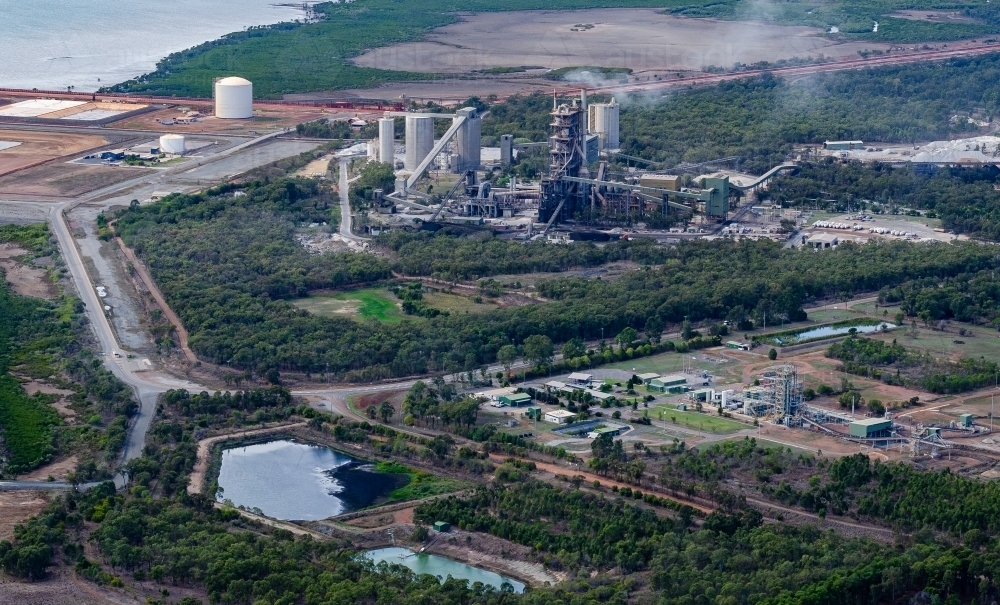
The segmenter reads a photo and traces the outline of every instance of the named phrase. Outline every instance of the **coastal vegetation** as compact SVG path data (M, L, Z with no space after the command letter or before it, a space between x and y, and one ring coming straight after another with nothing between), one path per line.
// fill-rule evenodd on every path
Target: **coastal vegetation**
M234 74L254 81L256 96L275 99L284 94L351 88L366 88L390 81L426 79L432 75L358 67L349 60L370 49L421 39L428 31L455 22L459 11L473 12L631 7L661 8L677 15L812 26L828 30L836 25L838 39L896 43L908 43L970 39L1000 32L1000 15L992 5L965 1L951 4L947 9L960 13L962 19L944 23L926 19L904 19L894 15L898 10L946 10L930 0L911 2L884 0L872 3L844 0L831 3L816 2L751 4L734 1L680 0L513 0L501 4L472 0L457 4L450 0L431 0L417 4L380 0L360 0L349 3L319 3L312 8L320 19L312 23L288 23L250 28L173 54L160 61L153 72L105 89L109 91L176 96L210 97L213 78Z

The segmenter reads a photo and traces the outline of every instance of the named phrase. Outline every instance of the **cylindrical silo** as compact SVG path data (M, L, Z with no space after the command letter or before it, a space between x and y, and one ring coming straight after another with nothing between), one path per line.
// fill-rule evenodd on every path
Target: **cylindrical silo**
M456 134L457 160L453 166L454 173L462 173L480 168L481 163L481 119L473 112L468 112L466 121Z
M394 119L390 117L378 119L378 134L379 138L378 143L379 146L378 161L387 163L394 164Z
M251 81L238 77L226 77L216 81L214 86L215 104L215 117L226 119L247 119L253 117L253 89Z
M607 137L607 149L620 149L619 132L619 106L613 97L611 101L607 106L606 111Z
M434 144L434 126L432 116L406 116L405 139L406 152L404 165L406 170L414 171L432 149Z
M599 136L601 149L620 149L619 132L619 106L613 98L610 103L592 104L589 109L589 123L590 131Z
M167 134L160 137L159 142L159 146L162 153L179 155L184 154L186 149L185 138L183 135L173 134Z

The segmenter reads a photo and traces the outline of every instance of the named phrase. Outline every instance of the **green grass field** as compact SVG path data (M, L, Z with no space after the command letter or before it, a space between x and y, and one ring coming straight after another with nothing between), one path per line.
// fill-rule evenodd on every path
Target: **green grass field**
M427 472L411 468L395 462L383 462L376 463L376 470L379 472L409 475L409 483L392 492L387 502L379 503L379 506L390 503L422 499L432 496L454 492L470 486L462 481L445 477L441 477Z
M492 304L487 302L477 303L468 297L444 292L424 292L422 295L423 302L429 307L454 314L459 314L474 313L492 310L498 308L497 304Z
M710 413L702 413L691 411L680 411L669 405L651 407L649 417L659 423L661 416L667 427L673 424L707 432L718 433L732 433L750 426L730 419L717 416L714 412Z
M926 351L936 357L965 357L976 358L983 357L994 360L1000 358L1000 337L996 331L992 329L950 322L947 327L947 331L932 330L923 326L922 322L918 322L917 334L915 338L911 336L911 330L908 326L878 337L890 343L894 339L908 349ZM958 332L959 328L966 329L966 334L961 336Z
M293 301L294 305L318 316L333 317L344 316L371 319L386 323L393 323L401 321L405 317L400 309L395 297L387 290L383 288L369 288L331 295L317 295Z

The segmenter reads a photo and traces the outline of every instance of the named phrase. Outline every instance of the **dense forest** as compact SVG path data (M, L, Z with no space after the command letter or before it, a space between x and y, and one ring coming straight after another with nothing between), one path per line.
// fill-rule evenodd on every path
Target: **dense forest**
M138 409L129 388L114 377L84 345L90 340L81 302L73 296L63 295L51 301L17 295L0 276L0 434L2 441L0 448L0 476L24 473L61 456L76 455L79 460L73 476L81 480L110 476L110 469L125 442L128 418ZM57 249L45 225L0 227L0 242L15 242L29 252L22 260L51 256L59 263ZM20 382L27 379L38 379L72 391L67 403L88 422L67 427L53 406L58 396L39 393L29 397Z
M663 263L669 255L667 249L648 239L625 240L613 242L600 247L588 242L577 242L570 246L550 244L542 240L520 244L500 239L490 231L477 232L469 236L454 232L447 226L435 232L421 232L391 231L379 237L378 243L395 253L391 262L393 271L410 276L428 276L448 280L473 280L496 275L559 272L574 268L598 266L617 261L628 261L651 265Z
M942 280L994 269L997 261L991 251L975 244L924 246L902 243L845 245L827 255L807 254L767 242L686 242L672 248L651 249L641 244L621 244L607 252L640 250L649 256L637 260L659 260L663 266L629 273L617 280L557 279L539 283L538 292L554 302L496 310L488 314L413 319L394 324L312 316L286 301L318 289L339 288L390 276L387 261L364 254L309 255L292 240L296 224L323 219L328 214L329 194L313 183L283 180L248 185L238 191L228 186L197 196L176 196L155 205L121 211L116 229L149 265L158 283L190 332L192 349L209 360L263 376L273 371L325 372L356 381L437 371L467 371L495 361L499 347L540 333L558 344L576 338L610 337L628 326L641 330L650 322L661 326L691 321L728 319L738 324L764 315L800 319L804 303L894 287L914 279ZM538 251L512 242L485 242L484 250L511 268L536 268L536 263L511 260L530 257ZM445 236L399 236L411 259L431 258L420 247L441 250L449 246ZM451 247L456 268L478 244L474 241ZM417 274L438 271L433 262L404 265ZM581 264L586 264L587 247L581 247Z
M449 519L459 527L486 532L534 548L549 567L571 571L592 569L648 573L648 586L635 583L635 591L652 590L651 603L826 603L889 602L905 592L926 589L945 597L968 599L994 594L998 587L991 580L980 582L979 573L991 579L996 551L937 543L929 536L909 546L887 547L862 539L847 540L809 527L796 528L780 524L763 525L757 511L712 513L698 532L678 529L683 525L621 501L574 491L569 492L531 481L508 487L484 487L467 499L448 498L421 505L416 510L417 519Z

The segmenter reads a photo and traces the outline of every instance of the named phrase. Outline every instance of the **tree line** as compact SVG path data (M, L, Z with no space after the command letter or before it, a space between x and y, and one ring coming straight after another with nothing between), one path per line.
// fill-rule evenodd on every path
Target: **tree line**
M156 205L121 211L116 229L149 265L155 279L191 334L190 345L202 358L263 376L275 371L322 373L349 380L366 380L437 372L470 371L495 361L500 348L540 334L555 343L612 336L629 327L637 329L706 320L744 326L768 318L801 319L805 303L894 287L914 279L944 279L993 269L998 262L988 249L974 244L922 246L901 242L847 245L823 255L804 253L767 242L685 242L669 248L653 248L644 243L620 244L621 253L636 251L662 264L627 273L613 281L576 278L544 280L535 287L549 302L495 310L487 313L408 320L393 324L313 316L287 302L319 289L331 289L388 278L391 267L387 261L365 254L310 255L294 241L295 225L316 220L328 214L329 194L316 183L286 180L247 185L238 191L228 186L197 196L174 196ZM422 257L421 244L438 251L450 243L442 236L401 237L408 256ZM530 247L526 253L518 242L485 242L492 253L513 259L540 254ZM474 251L479 243L461 244Z

